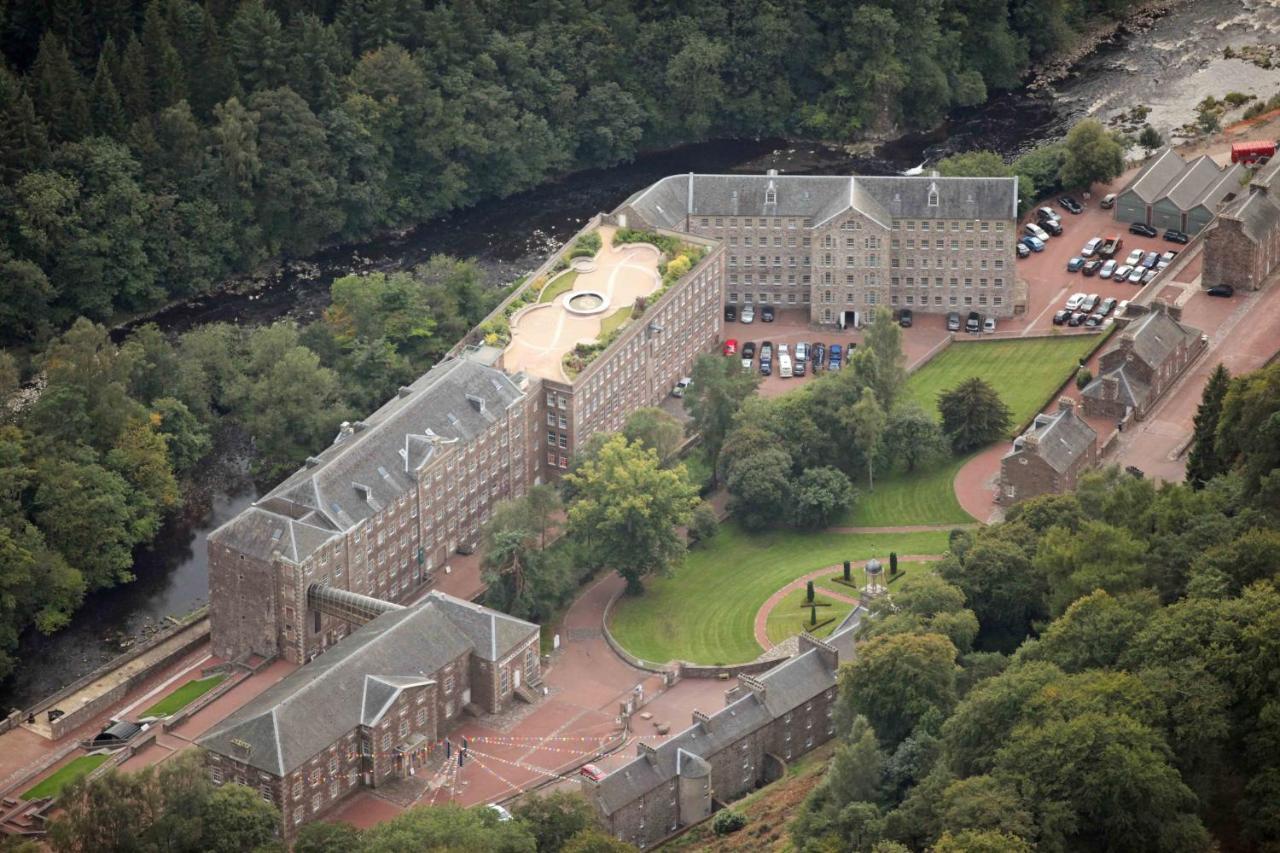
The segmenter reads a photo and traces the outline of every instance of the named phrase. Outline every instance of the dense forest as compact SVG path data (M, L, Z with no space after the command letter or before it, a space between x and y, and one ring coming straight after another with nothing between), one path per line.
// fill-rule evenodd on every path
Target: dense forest
M81 315L101 323L197 292L274 259L423 222L463 206L524 190L564 170L624 162L640 149L724 134L782 134L840 140L936 125L952 107L981 103L992 91L1014 87L1038 62L1056 56L1102 16L1120 15L1134 0L878 0L849 4L795 0L694 0L657 4L620 0L215 0L5 1L0 14L0 347L39 345Z
M1197 422L1192 482L1160 485L1112 469L1087 476L1076 493L1038 498L1011 509L1006 521L972 531L956 531L938 571L875 603L857 659L841 673L840 722L844 732L830 767L789 829L797 848L805 853L848 850L1019 853L1037 851L1275 851L1280 834L1280 499L1280 365L1231 380L1220 370L1207 387Z

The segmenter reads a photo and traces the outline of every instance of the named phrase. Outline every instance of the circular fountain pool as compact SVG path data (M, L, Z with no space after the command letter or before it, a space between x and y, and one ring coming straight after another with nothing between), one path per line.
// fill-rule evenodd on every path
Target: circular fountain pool
M565 308L573 314L582 315L592 315L602 311L607 307L608 302L604 295L595 291L574 292L565 300Z

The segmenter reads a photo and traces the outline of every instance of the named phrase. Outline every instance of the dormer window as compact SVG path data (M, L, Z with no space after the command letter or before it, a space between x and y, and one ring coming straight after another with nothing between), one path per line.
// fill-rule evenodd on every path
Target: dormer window
M937 185L935 183L930 185L928 195L928 199L927 203L929 207L939 207L939 197Z
M776 188L773 182L771 181L766 188L765 197L765 205L776 205Z

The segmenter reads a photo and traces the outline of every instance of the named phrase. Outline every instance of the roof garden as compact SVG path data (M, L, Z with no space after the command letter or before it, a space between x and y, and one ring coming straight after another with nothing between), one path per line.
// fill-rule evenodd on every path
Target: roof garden
M571 381L610 345L630 322L638 317L704 256L707 247L664 234L604 225L577 238L552 266L550 275L532 280L502 313L481 327L486 344L505 347L503 365L506 370L558 381Z

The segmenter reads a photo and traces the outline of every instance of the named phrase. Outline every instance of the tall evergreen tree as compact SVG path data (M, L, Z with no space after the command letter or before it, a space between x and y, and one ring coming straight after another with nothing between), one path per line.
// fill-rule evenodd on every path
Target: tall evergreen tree
M37 116L33 102L16 77L0 65L0 178L7 184L15 181L23 174L39 167L48 159L49 145L45 126Z
M172 43L161 0L152 0L145 13L142 35L142 45L150 84L152 109L157 110L166 108L185 98L187 93L185 74L182 60Z
M1202 399L1194 419L1193 439L1187 462L1186 480L1193 488L1200 489L1212 478L1223 472L1223 464L1216 447L1216 435L1224 400L1230 384L1230 376L1224 365L1219 364L1212 373L1202 393Z
M211 117L214 106L240 94L234 65L227 51L226 45L217 19L207 7L203 11L198 47L195 52L195 69L191 76L190 95L191 106L198 117L205 119Z
M53 140L58 142L73 141L90 132L91 124L82 78L72 63L65 46L59 37L47 32L40 42L39 52L31 70L32 88L36 110L48 127Z
M90 91L90 109L94 132L117 139L122 139L127 128L127 122L123 104L113 80L109 53L105 48L99 58L98 65Z
M114 76L115 83L128 117L132 122L150 115L151 110L151 94L148 82L145 56L141 42L136 35L131 35L121 58L118 70Z

